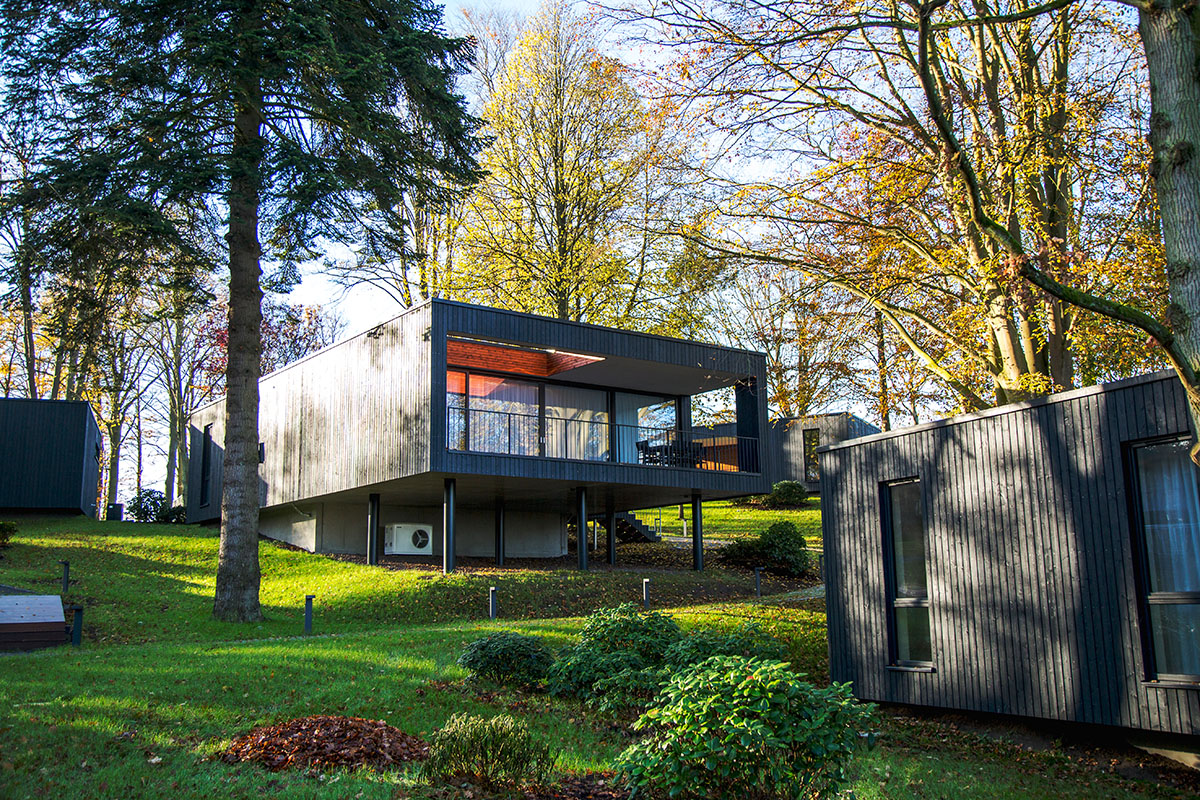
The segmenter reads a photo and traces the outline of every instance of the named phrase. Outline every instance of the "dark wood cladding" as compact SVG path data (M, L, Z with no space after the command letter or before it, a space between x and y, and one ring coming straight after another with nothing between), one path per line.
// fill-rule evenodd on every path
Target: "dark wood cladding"
M15 511L79 513L96 517L99 479L100 433L90 405L86 402L0 398L0 462L3 466L3 477L0 481L0 509Z
M578 354L613 356L657 364L706 369L749 378L756 386L752 396L757 406L757 419L767 419L765 385L765 360L763 354L694 342L445 301L434 301L432 358L435 364L445 364L447 336L457 335L530 346L552 348ZM625 483L672 488L691 488L723 496L762 493L770 488L766 472L736 473L631 465L608 462L592 462L447 451L446 447L446 405L435 400L432 405L432 438L443 446L433 448L432 471L450 474L478 474L595 483ZM445 376L443 369L433 371L433 398L445 398Z
M1131 442L1190 432L1185 398L1174 376L1163 373L838 444L821 450L823 527L832 679L853 682L856 696L865 699L1089 723L1182 734L1200 734L1200 686L1172 688L1148 681L1139 618L1129 504L1138 501L1127 481L1124 451ZM934 672L888 669L888 611L880 505L880 485L905 478L920 478L925 526Z
M426 305L272 373L260 382L259 430L265 456L260 470L262 506L276 506L429 471L429 408L431 393L430 327L431 305ZM198 522L219 516L224 404L221 400L194 413L190 427L193 455L189 460L189 520ZM211 423L214 446L209 505L200 505L203 430Z
M446 449L446 385L448 335L558 351L549 361L534 349L540 367L553 371L589 366L618 364L642 371L628 380L672 368L702 384L741 381L764 387L764 356L756 353L444 301L434 300L359 336L333 346L266 376L260 383L260 437L264 451L261 493L263 507L284 505L429 473L478 475L693 489L721 497L762 492L769 488L764 475L455 452ZM218 402L197 411L191 421L188 496L189 522L209 521L219 517L224 402ZM213 426L208 505L201 504L204 429ZM744 395L766 419L766 392L756 389ZM460 358L479 350L453 339ZM509 353L531 352L491 347Z

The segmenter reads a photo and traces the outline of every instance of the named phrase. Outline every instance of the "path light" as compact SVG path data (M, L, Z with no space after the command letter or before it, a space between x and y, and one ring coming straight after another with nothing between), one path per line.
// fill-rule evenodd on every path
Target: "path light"
M489 590L489 618L495 620L498 616L497 589L495 586L491 586Z
M315 599L315 595L310 594L305 596L304 634L309 636L312 632L313 606L313 600Z
M761 581L761 576L763 571L763 567L754 567L755 579L756 596L761 598L762 594Z
M649 610L650 606L650 578L643 578L643 601L644 609Z
M72 645L80 648L82 640L82 632L83 606L73 605L68 608L73 612L73 621L71 631L71 635Z

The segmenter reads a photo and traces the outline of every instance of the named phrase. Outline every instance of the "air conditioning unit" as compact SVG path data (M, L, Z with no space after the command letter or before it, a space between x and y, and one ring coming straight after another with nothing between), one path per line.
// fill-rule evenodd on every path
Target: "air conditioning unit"
M421 555L432 555L432 527L426 524L416 523L394 523L385 525L384 534L384 554Z

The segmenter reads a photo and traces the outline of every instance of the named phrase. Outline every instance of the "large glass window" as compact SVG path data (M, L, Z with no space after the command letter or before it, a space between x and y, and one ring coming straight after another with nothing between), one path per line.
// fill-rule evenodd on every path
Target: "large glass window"
M932 664L932 651L926 565L926 545L921 496L921 484L917 479L884 485L883 512L888 585L891 605L891 647L893 663L902 666L927 666Z
M471 451L524 455L539 455L539 392L537 383L485 375L470 374L468 385L468 432Z
M546 457L588 460L607 460L609 456L609 428L608 393L602 390L547 384L545 388L545 414L546 418L545 453Z
M458 371L447 371L447 445L450 449L459 450L467 450L467 373Z
M622 392L615 392L614 399L618 460L624 463L666 463L677 443L677 408L676 399L672 397L659 397Z
M1151 674L1160 679L1200 682L1200 472L1189 458L1189 443L1183 439L1137 446L1133 451L1137 475L1140 527L1140 546L1144 617L1149 622L1148 651Z

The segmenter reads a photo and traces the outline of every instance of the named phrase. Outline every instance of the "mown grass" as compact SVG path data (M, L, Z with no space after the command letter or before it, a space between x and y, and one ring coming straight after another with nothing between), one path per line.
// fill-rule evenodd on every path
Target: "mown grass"
M722 570L715 561L702 575L688 570L653 569L580 572L575 570L483 569L444 576L433 570L388 570L312 555L262 540L260 549L264 622L246 626L217 622L211 615L218 547L217 534L206 528L70 519L25 521L0 561L0 583L49 594L60 593L61 560L69 560L73 583L65 600L85 606L84 636L94 642L211 641L293 635L302 630L304 595L315 594L314 631L327 633L382 629L407 624L485 618L489 586L496 586L504 617L525 619L585 615L595 609L625 601L641 602L643 576L650 576L655 606L675 606L754 594L754 580L744 572ZM779 584L768 582L767 590L777 589Z
M544 636L555 649L569 642L582 622L577 618L483 621L485 596L496 575L441 577L429 572L391 573L267 545L263 547L264 597L271 620L258 626L221 625L209 619L216 538L193 529L70 522L27 524L0 564L0 581L55 593L58 557L71 557L75 598L104 601L88 607L98 638L82 647L0 657L0 798L148 798L279 797L446 798L446 793L417 781L413 770L271 773L249 764L228 765L214 758L233 738L255 726L323 712L382 719L410 733L427 735L454 713L514 713L561 751L568 771L603 770L631 740L627 726L568 701L468 684L455 660L466 643L493 630L512 629ZM1012 744L885 712L879 717L880 746L859 756L853 767L854 798L1183 798L1188 793L1085 766L1059 752L1030 752ZM828 681L823 601L782 594L759 601L703 603L681 596L670 611L684 628L730 627L752 619L788 643L793 665L816 682ZM506 592L527 602L532 617L540 600L583 614L594 603L614 605L628 588L640 591L640 575L629 587L617 573L528 570ZM299 629L298 598L314 584L319 601L317 631L337 631L312 637L285 636ZM656 605L666 605L667 572L655 574ZM515 616L514 603L502 594L502 613ZM694 589L697 577L680 574Z
M757 534L777 521L792 521L804 536L809 547L820 548L822 542L820 500L815 497L808 501L809 505L802 509L761 509L739 506L727 501L716 501L703 504L702 517L704 537L714 539L734 539ZM661 510L663 531L667 535L691 536L691 506L684 506L684 517L680 519L678 506L670 506L657 510L652 509L635 512L636 517L652 528L657 514Z

